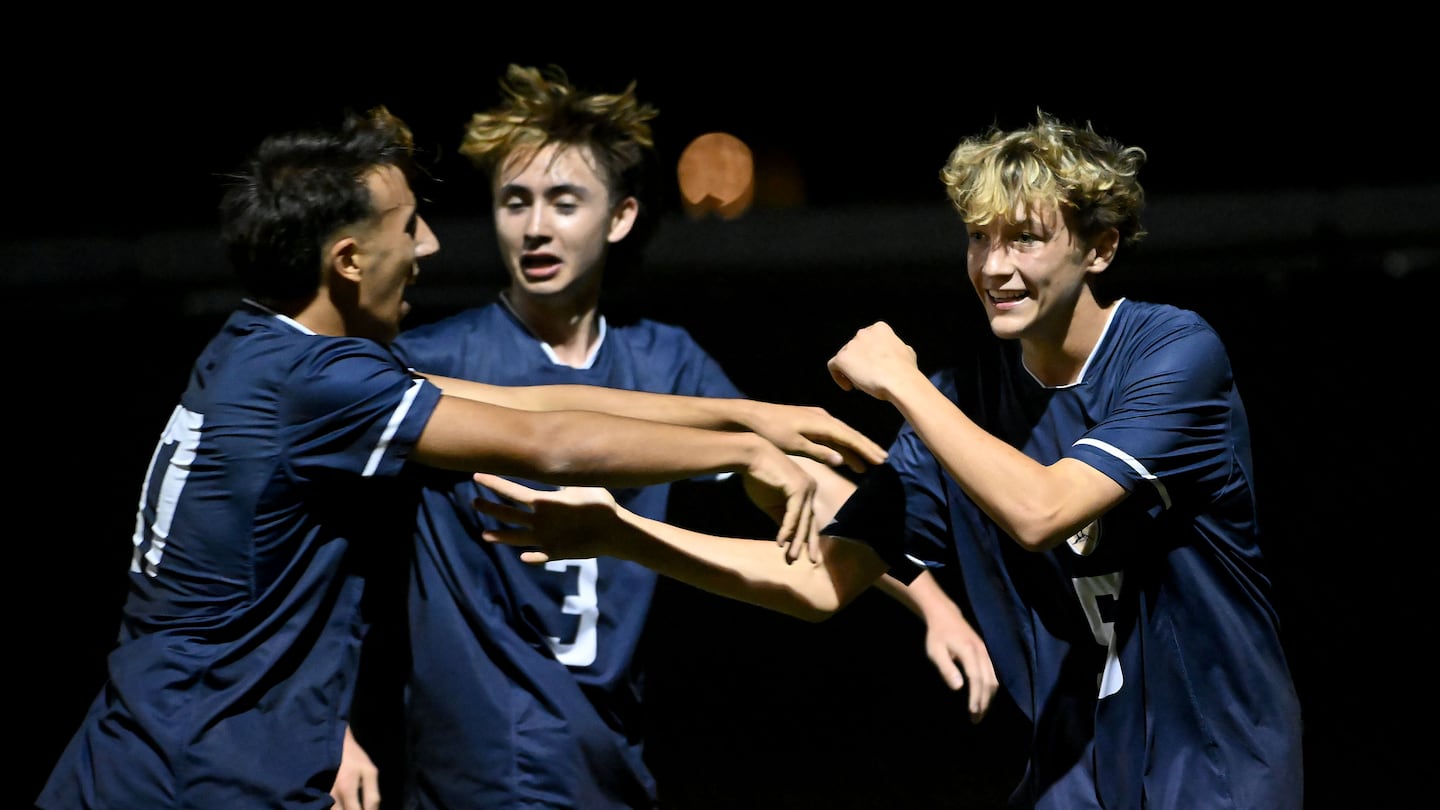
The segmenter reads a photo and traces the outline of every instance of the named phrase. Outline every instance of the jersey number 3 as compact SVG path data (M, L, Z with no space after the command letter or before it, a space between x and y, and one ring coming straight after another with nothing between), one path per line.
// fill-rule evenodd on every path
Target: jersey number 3
M578 624L572 641L567 643L554 636L547 637L549 645L557 659L566 666L577 667L587 666L595 662L597 650L598 600L597 580L598 576L598 564L594 558L549 561L544 565L547 570L564 573L568 568L576 568L575 592L566 594L560 607L564 613L577 616Z

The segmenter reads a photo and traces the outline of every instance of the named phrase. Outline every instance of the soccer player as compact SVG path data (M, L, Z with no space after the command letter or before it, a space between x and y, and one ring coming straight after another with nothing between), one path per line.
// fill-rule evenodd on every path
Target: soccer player
M107 663L108 678L35 801L39 808L330 808L360 644L372 607L366 579L406 557L419 493L413 477L423 468L490 471L553 483L640 486L688 476L736 471L782 506L780 538L805 543L813 515L814 480L786 454L827 445L822 461L884 457L864 436L818 410L750 403L725 415L728 401L636 401L677 424L561 409L534 392L513 392L517 401L530 398L536 413L468 399L408 370L388 349L406 311L405 292L439 242L419 212L411 182L413 142L405 124L382 108L330 128L265 138L222 198L222 237L249 294L200 354L157 445L141 489L120 632ZM706 430L679 423L750 416L764 422L785 447L747 430Z
M516 504L476 503L482 511L517 527L490 533L491 541L540 545L521 556L534 564L603 553L624 557L711 591L817 621L832 614L887 570L904 581L929 568L957 569L1002 684L1034 725L1027 771L1011 797L1017 806L1043 808L1257 808L1297 810L1303 805L1301 710L1284 652L1257 516L1247 416L1222 339L1200 315L1174 306L1105 295L1096 286L1123 246L1141 238L1144 195L1137 176L1147 153L1041 112L1031 126L961 140L940 175L968 232L968 274L997 341L977 348L974 360L926 378L914 353L884 322L861 329L828 363L837 384L892 403L906 420L885 464L871 469L823 535L823 563L786 565L772 549L680 529L618 507L604 491L582 488L542 493L491 475L476 478Z
M593 809L655 807L658 789L646 761L641 719L643 668L639 647L655 592L656 574L642 565L602 556L527 567L514 549L483 543L481 532L495 526L472 509L477 490L469 474L429 473L421 504L409 600L410 671L406 685L405 807L427 808L539 806ZM730 400L745 396L684 328L647 319L612 323L599 308L605 276L632 271L654 225L652 107L637 100L634 83L619 93L582 92L560 69L510 66L501 82L501 104L471 117L460 149L490 181L494 230L510 283L496 302L405 331L392 345L405 363L424 372L500 385L580 384ZM932 660L955 689L969 678L975 717L983 715L998 684L979 637L936 584L925 579L910 590L891 580L883 587L927 621ZM380 763L383 784L393 784L393 751L376 751L396 736L378 720L366 729L365 716L383 718L362 684L355 734ZM831 515L855 487L848 477L812 461L805 466L817 480L817 517ZM638 514L665 517L669 483L616 490L616 498ZM393 663L402 656L373 644L365 653Z

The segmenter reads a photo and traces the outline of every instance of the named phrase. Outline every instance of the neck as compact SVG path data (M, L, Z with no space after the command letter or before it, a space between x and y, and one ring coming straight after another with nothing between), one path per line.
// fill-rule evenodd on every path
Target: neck
M599 324L598 301L592 300L583 302L556 297L542 297L516 294L512 288L501 292L501 300L533 336L548 345L559 359L568 365L579 366L585 362L599 338Z
M1078 382L1087 362L1104 334L1118 300L1100 304L1086 295L1065 325L1062 334L1051 337L1021 338L1023 364L1037 380L1047 387L1065 386Z
M349 334L346 322L339 310L334 307L328 297L321 292L308 297L289 299L254 299L257 303L277 314L287 316L317 334L331 336L345 336Z

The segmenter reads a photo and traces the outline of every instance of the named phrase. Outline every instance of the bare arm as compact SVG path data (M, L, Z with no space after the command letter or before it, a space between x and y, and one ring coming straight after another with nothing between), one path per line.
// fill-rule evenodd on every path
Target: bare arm
M753 431L789 453L806 456L833 467L843 463L857 471L885 459L886 451L862 433L818 407L785 405L748 399L675 395L584 385L500 386L432 375L424 375L450 395L528 411L580 410L595 411L678 425L728 431Z
M849 603L884 573L887 564L867 546L825 537L825 562L790 564L769 545L749 539L720 537L692 531L636 515L622 507L604 489L577 487L541 492L496 476L477 474L474 480L513 501L515 505L476 501L476 508L515 528L484 533L485 540L527 548L520 557L528 563L540 564L552 559L580 558L604 555L631 560L672 578L714 594L764 607L809 621L822 621Z
M984 717L999 686L999 682L985 643L965 618L958 605L947 595L929 572L923 572L907 586L886 573L876 586L924 620L926 628L926 653L947 685L957 691L969 683L968 705L971 721L978 722Z
M946 684L953 690L960 690L969 681L969 709L972 722L979 722L984 716L998 687L998 678L983 640L966 619L957 604L948 596L930 573L922 571L908 586L886 573L875 582L876 587L900 603L924 621L926 629L925 652ZM807 459L796 460L818 482L815 509L817 529L823 530L856 489L856 484L833 469ZM793 560L798 544L787 544L787 554ZM817 555L812 551L811 560L818 561Z
M828 362L833 379L845 390L858 389L894 405L961 488L1011 537L1029 550L1047 550L1065 541L1125 498L1125 490L1106 475L1074 459L1062 459L1048 466L1040 464L982 429L929 382L917 366L914 352L883 322L864 328Z
M605 489L577 487L544 493L496 476L477 473L475 481L514 502L515 506L476 500L476 509L516 528L484 532L483 539L524 548L520 557L529 564L542 564L551 560L605 556L631 560L669 577L714 594L764 607L809 621L822 621L848 604L867 587L877 584L927 621L927 654L953 690L961 688L970 679L969 707L973 723L981 720L999 685L985 645L930 575L923 573L907 588L887 575L887 564L866 544L820 536L823 560L795 562L754 540L712 536L639 516L619 506ZM959 660L965 677L954 665Z
M770 494L770 515L781 526L776 539L786 542L798 538L805 542L815 530L813 515L814 481L776 446L751 433L708 430L585 411L536 412L512 409L447 395L442 397L416 444L412 460L431 466L466 472L482 471L562 485L639 486L728 471L744 471L746 483Z

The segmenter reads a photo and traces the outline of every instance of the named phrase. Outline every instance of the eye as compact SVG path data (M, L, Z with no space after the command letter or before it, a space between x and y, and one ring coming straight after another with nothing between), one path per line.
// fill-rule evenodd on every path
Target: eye
M554 207L558 212L564 214L573 214L579 209L579 203L571 200L564 200L555 202Z
M411 214L406 223L405 228L405 233L413 239L416 235L418 231L418 222L419 220L418 209Z
M528 207L531 201L531 196L513 187L503 187L498 191L495 199L498 208L512 213L522 211Z

